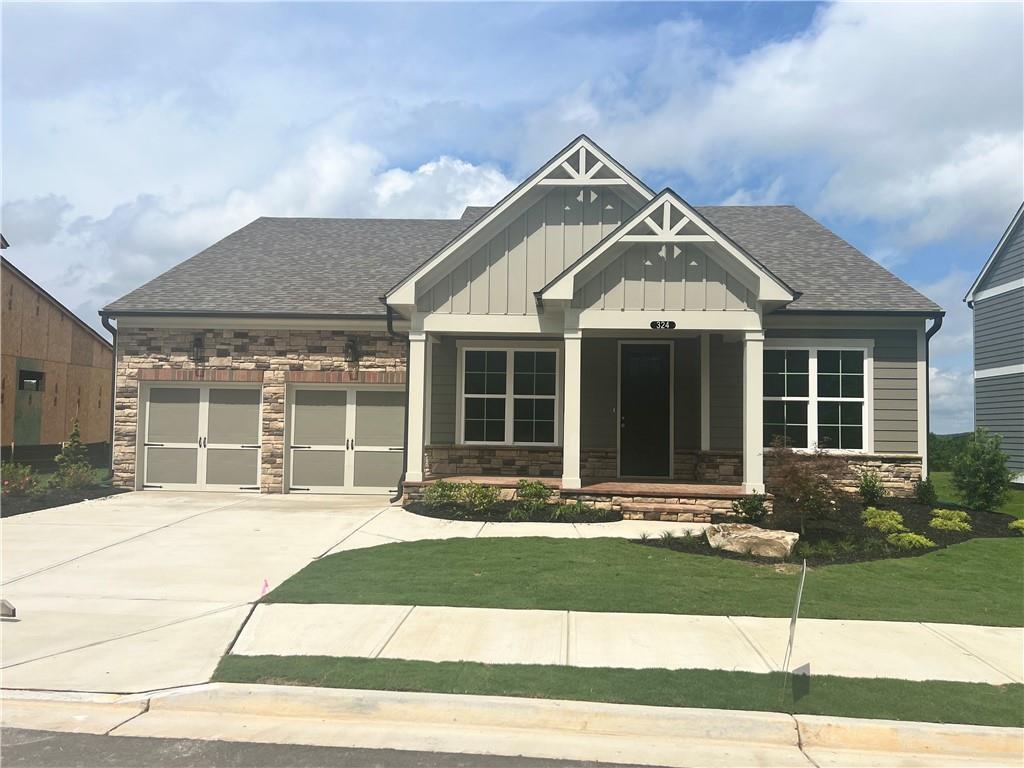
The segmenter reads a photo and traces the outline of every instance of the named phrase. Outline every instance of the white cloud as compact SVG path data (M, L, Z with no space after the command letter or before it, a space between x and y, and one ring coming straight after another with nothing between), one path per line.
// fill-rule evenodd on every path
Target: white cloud
M933 367L929 369L930 379L931 431L938 434L945 434L965 432L973 430L973 379L970 371L943 369Z
M385 158L370 146L323 135L251 189L235 188L218 197L186 203L172 195L141 195L102 216L80 216L64 228L47 228L48 238L32 240L23 236L22 248L12 250L11 257L73 308L82 307L85 320L95 323L95 310L260 216L320 216L457 218L467 205L492 204L511 188L513 183L494 167L476 164L445 156L410 170L388 166ZM27 200L5 205L5 213L35 211L37 220L54 206L49 201ZM63 216L70 207L63 200L58 209Z
M26 245L49 242L59 231L63 220L70 211L72 207L64 197L53 194L44 196L19 200L4 204L2 208L2 230L9 242Z
M1022 8L1015 4L963 3L838 3L824 7L806 34L762 46L739 58L717 60L704 88L689 87L683 72L679 89L669 91L655 108L604 120L603 128L621 154L639 170L679 169L703 183L718 184L726 196L745 179L777 166L800 168L804 187L792 190L818 212L854 220L869 219L893 225L904 245L927 243L957 234L986 234L1005 225L1004 217L1024 196L1024 133L1022 129ZM685 29L679 44L692 39L692 29Z

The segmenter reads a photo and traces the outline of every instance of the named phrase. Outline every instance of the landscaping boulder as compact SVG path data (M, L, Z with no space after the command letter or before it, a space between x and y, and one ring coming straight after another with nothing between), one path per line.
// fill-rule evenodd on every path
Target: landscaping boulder
M799 534L787 531L765 529L748 524L738 523L724 523L710 526L704 530L708 541L712 548L761 557L782 559L790 555L799 538Z

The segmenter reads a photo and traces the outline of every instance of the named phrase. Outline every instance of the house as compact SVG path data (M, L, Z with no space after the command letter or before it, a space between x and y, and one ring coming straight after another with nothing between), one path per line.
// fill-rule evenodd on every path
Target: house
M979 274L964 299L973 312L974 364L974 402L975 424L1001 436L1003 450L1007 454L1009 467L1015 474L1017 483L1024 483L1024 228L1022 204Z
M70 433L75 419L79 421L81 438L97 462L105 461L109 451L113 350L109 342L5 258L1 258L0 291L2 298L1 386L3 459L24 462L45 462L53 459Z
M655 192L587 137L581 135L493 207L470 207L453 220L260 218L102 310L117 321L114 468L116 483L130 487L257 489L267 492L361 492L402 489L411 497L437 476L467 476L506 485L518 477L541 477L571 498L663 498L690 508L699 520L737 495L765 491L765 447L779 436L801 450L821 446L847 457L851 483L864 468L875 469L894 492L908 493L927 470L927 336L937 328L943 310L798 209L790 206L692 206L670 189Z

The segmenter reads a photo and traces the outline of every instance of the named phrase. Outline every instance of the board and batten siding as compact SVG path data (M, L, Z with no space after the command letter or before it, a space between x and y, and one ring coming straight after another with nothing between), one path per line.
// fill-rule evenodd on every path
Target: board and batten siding
M974 365L976 370L1024 363L1024 288L1018 288L998 295L974 301L973 311L974 333Z
M616 310L755 310L757 298L738 280L697 245L632 245L575 292L572 306L581 309Z
M768 329L766 339L802 338L829 339L874 339L874 373L873 381L874 395L874 449L876 453L918 453L917 331L908 329L877 330L857 329L843 330L827 329Z
M569 187L556 187L512 221L486 244L456 266L429 289L417 297L417 309L421 312L474 315L532 315L538 313L534 293L609 234L634 212L633 208L612 190Z
M979 286L979 290L991 289L1010 282L1021 279L1024 274L1024 218L1017 223L1014 231L1007 240Z
M1002 449L1007 455L1009 468L1019 475L1024 474L1024 374L1005 375L980 378L975 379L975 425L1002 436Z

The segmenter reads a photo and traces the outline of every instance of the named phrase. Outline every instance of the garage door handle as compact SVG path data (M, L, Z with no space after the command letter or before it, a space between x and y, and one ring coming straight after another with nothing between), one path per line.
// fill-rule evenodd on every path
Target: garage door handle
M292 445L291 447L294 449L310 449L312 445Z
M144 442L144 447L162 447L165 445L161 443L157 443L147 442L145 444Z
M242 444L244 445L240 445L240 448L260 448L260 444Z
M388 451L396 452L400 452L404 450L402 447L390 447L389 446Z

